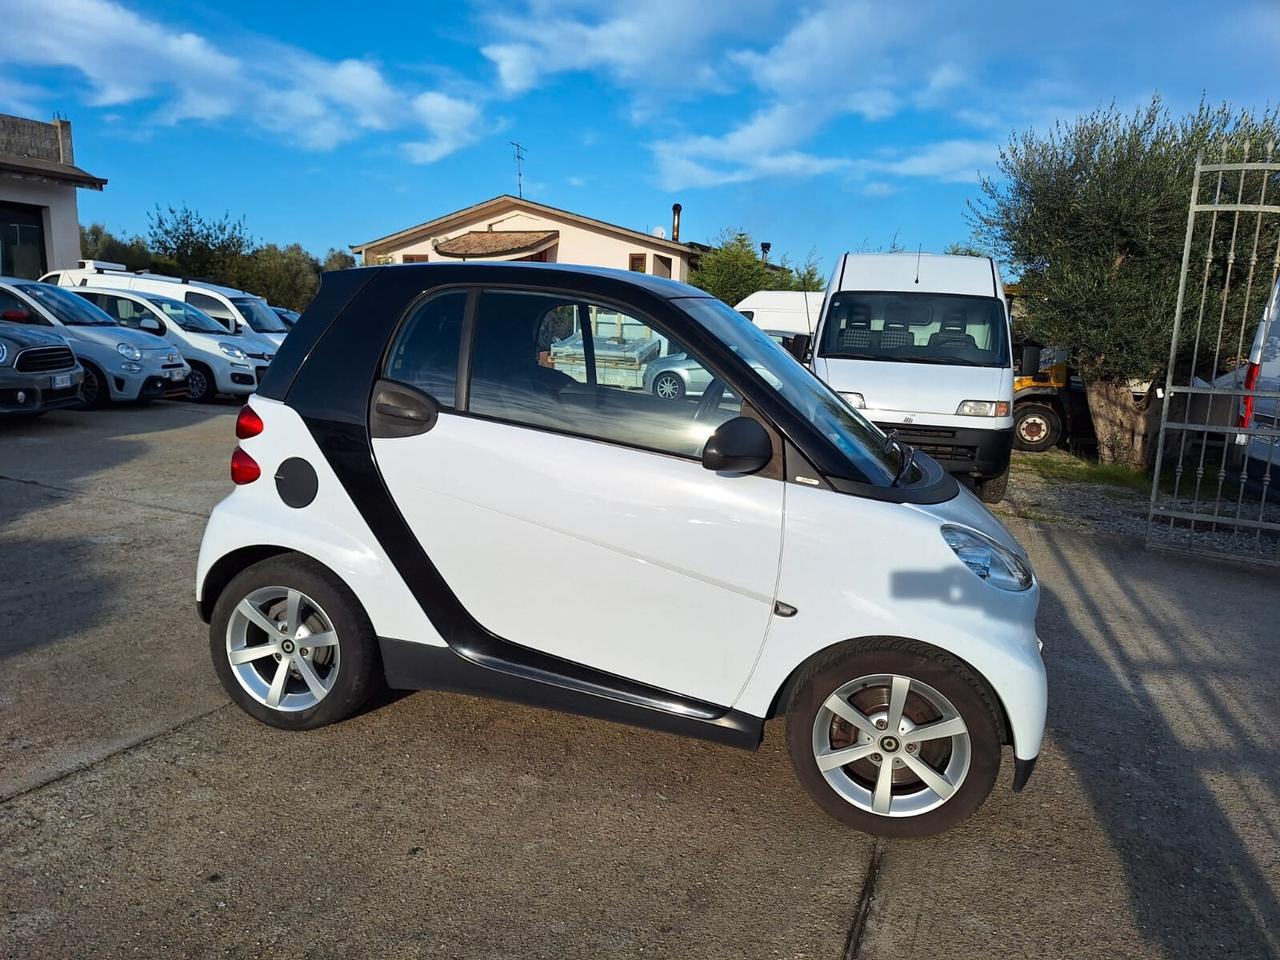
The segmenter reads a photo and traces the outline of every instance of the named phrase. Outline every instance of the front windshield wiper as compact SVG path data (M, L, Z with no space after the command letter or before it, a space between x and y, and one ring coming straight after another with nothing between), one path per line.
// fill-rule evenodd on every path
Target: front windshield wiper
M916 453L914 446L900 442L898 444L901 455L901 465L890 486L897 486L904 478L908 476L914 464L915 453Z

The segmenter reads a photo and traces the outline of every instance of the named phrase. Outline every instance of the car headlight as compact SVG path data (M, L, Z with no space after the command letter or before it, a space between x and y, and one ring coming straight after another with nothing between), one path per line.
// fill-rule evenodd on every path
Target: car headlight
M1009 415L1010 404L1006 401L972 400L965 400L958 406L956 414L962 416L989 417L1004 417Z
M223 342L218 342L218 348L223 354L233 359L245 359L245 354L241 349L231 344Z
M980 578L993 586L1010 591L1025 591L1033 584L1033 575L1029 565L1019 556L994 540L972 529L953 525L943 525L940 533L962 562Z
M139 348L129 343L118 343L116 347L118 353L122 356L129 360L136 361L141 360L142 354Z
M8 355L8 350L7 346L4 342L0 342L0 366L6 363Z
M840 394L854 409L865 409L865 404L864 396L858 392L842 392Z

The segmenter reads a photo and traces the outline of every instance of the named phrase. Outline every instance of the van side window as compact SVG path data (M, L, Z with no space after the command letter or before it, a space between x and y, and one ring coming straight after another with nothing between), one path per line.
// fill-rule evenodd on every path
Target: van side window
M209 295L188 291L185 295L185 301L194 307L222 322L229 324L236 320L235 316L223 302Z
M692 355L653 324L612 306L558 294L488 291L480 293L473 344L469 412L514 423L688 457L699 457L706 440L717 425L741 413L741 401Z
M454 408L456 400L457 366L461 326L466 304L466 292L454 291L430 298L417 306L405 322L392 348L384 374L386 378L412 386L432 396L442 407Z

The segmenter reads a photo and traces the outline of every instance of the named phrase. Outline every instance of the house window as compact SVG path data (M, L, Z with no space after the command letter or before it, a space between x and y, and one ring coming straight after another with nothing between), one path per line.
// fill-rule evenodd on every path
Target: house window
M404 254L402 257L402 263L424 263L429 262L429 256L425 254Z
M654 254L654 263L653 272L655 276L669 278L672 276L672 258Z
M642 253L632 253L629 259L629 270L636 272L647 272L646 263L646 255Z

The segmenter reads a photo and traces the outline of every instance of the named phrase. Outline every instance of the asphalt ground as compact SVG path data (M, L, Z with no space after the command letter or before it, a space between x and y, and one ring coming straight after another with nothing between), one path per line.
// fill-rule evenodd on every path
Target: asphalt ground
M445 693L388 696L349 722L296 735L257 725L229 704L208 664L207 631L192 611L193 568L205 514L226 491L235 407L163 403L0 423L0 957L828 957L1280 957L1280 698L1280 576L1264 571L1145 551L1138 542L1045 524L1015 526L1043 582L1040 624L1053 699L1044 751L1028 790L1012 795L1009 755L989 803L965 824L937 838L879 843L828 820L796 785L774 721L758 754L541 710Z

